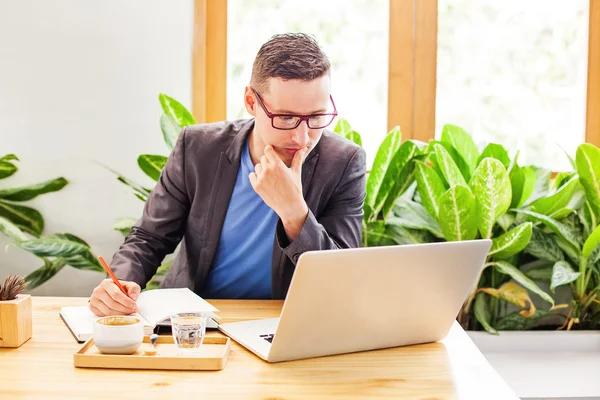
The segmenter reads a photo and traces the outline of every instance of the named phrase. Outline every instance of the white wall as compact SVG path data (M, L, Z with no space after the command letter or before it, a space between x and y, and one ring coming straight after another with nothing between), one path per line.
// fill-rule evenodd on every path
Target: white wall
M41 196L27 204L37 208L46 218L45 234L70 231L88 241L95 253L103 255L109 260L123 240L121 234L110 229L115 219L122 216L139 217L143 205L109 172L93 162L100 161L147 186L152 182L137 168L136 157L143 153L168 155L159 127L160 107L157 94L164 92L191 108L191 59L193 20L193 0L0 0L0 154L15 153L20 159L18 173L0 182L0 188L36 183L62 175L71 182L62 191ZM56 277L33 292L38 295L87 296L104 275L65 267ZM0 279L11 272L26 274L41 266L41 260L16 247L4 248L10 241L2 236L0 240Z

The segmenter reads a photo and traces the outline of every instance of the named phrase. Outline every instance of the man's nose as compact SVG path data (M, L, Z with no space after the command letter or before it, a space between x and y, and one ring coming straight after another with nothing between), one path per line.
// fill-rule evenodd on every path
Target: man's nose
M309 129L306 121L302 121L299 126L294 129L292 135L292 140L301 147L307 146L309 140L309 136L310 128Z

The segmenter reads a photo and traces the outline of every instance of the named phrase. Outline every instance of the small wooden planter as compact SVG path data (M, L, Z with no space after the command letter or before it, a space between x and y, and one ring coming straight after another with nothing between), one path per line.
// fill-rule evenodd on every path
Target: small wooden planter
M28 294L19 294L15 300L0 301L0 347L8 347L15 348L20 346L32 337L32 309L31 296Z

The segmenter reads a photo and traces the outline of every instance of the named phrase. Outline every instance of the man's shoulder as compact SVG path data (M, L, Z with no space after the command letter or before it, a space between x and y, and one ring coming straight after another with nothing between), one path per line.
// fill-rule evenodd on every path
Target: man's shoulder
M323 133L318 145L319 147L319 154L328 156L323 158L328 162L338 164L346 164L353 158L359 157L360 158L365 158L366 156L364 149L360 146L336 133L326 130Z
M221 148L226 149L240 132L246 129L250 129L253 122L251 119L241 119L230 121L222 121L211 123L207 123L191 125L184 128L183 133L185 136L186 147L192 146L196 149L199 145L203 148L212 148L210 149Z

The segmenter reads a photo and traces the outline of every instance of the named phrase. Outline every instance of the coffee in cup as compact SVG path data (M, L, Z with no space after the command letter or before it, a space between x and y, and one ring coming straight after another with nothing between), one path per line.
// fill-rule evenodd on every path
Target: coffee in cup
M132 354L136 352L143 340L144 335L143 324L139 318L134 316L107 316L95 319L93 330L93 335L94 343L100 352L106 354Z

